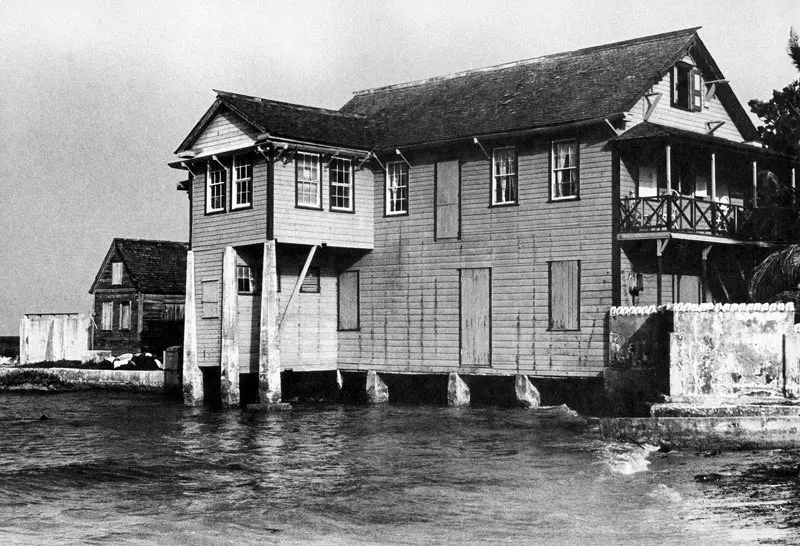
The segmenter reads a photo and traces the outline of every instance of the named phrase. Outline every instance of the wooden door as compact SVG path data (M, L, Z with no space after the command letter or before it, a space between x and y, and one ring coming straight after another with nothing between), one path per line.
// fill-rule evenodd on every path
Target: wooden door
M461 366L491 366L491 270L486 267L476 269L460 269L460 308Z

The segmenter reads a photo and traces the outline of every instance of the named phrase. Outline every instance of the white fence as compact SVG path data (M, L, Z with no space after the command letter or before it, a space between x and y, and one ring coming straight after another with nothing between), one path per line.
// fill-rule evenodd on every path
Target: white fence
M88 352L91 320L87 315L76 313L64 313L62 314L25 314L20 323L20 364L32 363L45 361L49 362L63 360L82 360Z

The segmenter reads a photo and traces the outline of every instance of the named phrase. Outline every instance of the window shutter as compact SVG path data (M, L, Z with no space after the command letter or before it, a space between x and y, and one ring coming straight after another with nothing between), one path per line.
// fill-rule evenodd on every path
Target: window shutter
M339 274L338 283L338 310L339 322L338 326L339 330L359 330L359 271L347 271Z
M300 293L320 293L320 269L317 267L310 267L308 270L306 275L300 288Z
M215 280L213 281L204 281L201 283L202 289L202 304L203 318L215 318L219 317L220 282Z
M703 93L703 82L701 72L697 69L692 69L690 75L691 89L690 93L691 101L691 107L692 111L702 111Z
M580 330L580 262L576 260L568 261L549 262L549 329L554 330Z
M678 66L676 65L672 67L671 76L671 106L678 106L679 100L679 93L678 88L680 76Z

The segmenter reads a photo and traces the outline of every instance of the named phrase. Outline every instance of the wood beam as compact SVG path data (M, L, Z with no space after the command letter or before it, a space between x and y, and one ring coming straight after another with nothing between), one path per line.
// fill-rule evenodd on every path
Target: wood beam
M667 143L665 147L666 169L666 174L667 188L669 194L672 190L672 176L671 145Z
M648 121L654 112L662 96L662 93L649 93L644 96L647 103L647 108L643 117L644 121ZM653 98L651 101L651 96Z
M473 137L473 142L478 146L479 146L484 155L485 155L486 159L491 161L491 158L487 151L478 139L477 137Z
M299 292L307 274L309 268L319 245L312 245L303 267L293 290L290 296L283 313L279 322L278 329L281 330L283 323L290 311L293 301Z

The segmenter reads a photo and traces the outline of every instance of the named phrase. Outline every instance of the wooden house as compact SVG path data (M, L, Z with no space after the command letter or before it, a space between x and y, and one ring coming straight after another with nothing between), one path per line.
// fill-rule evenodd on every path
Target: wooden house
M338 112L222 92L176 151L174 166L189 173L181 188L189 193L191 204L191 247L187 275L186 390L190 400L199 400L196 367L221 371L223 402L237 403L239 374L259 374L261 399L279 400L279 371L333 370L385 374L451 374L537 378L600 377L608 360L607 316L610 305L736 300L744 297L748 269L759 256L795 237L796 213L792 202L778 202L774 197L795 184L795 161L758 145L756 129L694 28L356 93Z
M109 350L114 354L149 352L159 355L167 347L182 344L185 300L185 284L187 244L179 242L114 238L89 291L94 296L92 346L96 350Z

